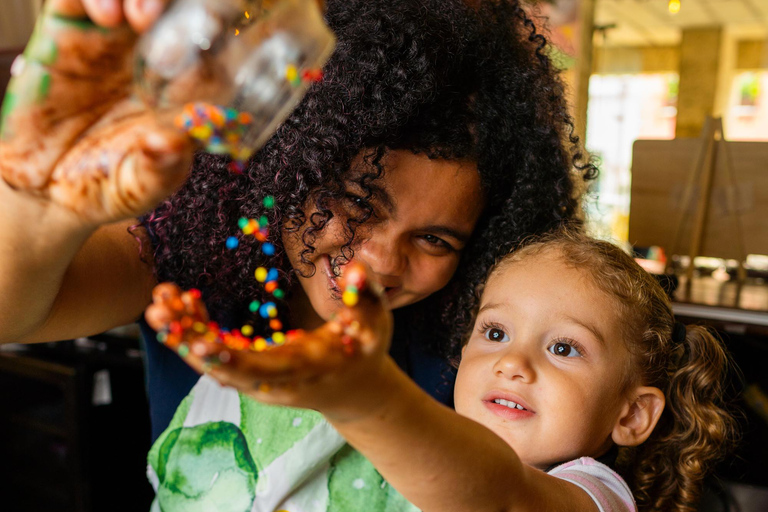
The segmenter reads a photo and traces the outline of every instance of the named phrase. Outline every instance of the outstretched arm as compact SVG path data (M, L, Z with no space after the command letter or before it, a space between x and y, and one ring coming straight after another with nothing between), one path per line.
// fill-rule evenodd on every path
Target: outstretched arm
M135 1L48 0L24 55L18 57L3 105L0 127L0 217L3 221L0 242L0 343L49 341L93 334L137 319L150 300L153 283L152 268L140 260L139 243L127 231L137 217L172 192L182 182L189 166L191 148L184 135L162 127L151 113L131 100L133 46L139 33L153 23L164 4ZM160 6L149 13L140 6Z
M205 371L225 384L233 386L261 401L319 410L349 443L366 456L392 486L424 512L469 511L535 511L548 510L597 511L596 507L584 491L569 483L550 476L522 463L512 448L485 427L436 402L399 369L387 352L391 327L391 316L376 294L364 290L357 306L340 310L336 317L317 330L296 335L283 345L262 351L238 350L218 340L203 340L193 327L203 325L208 319L204 307L195 293L182 292L173 285L160 285L155 292L155 303L147 312L147 320L158 330L169 329L170 344L180 350L187 362L199 371Z

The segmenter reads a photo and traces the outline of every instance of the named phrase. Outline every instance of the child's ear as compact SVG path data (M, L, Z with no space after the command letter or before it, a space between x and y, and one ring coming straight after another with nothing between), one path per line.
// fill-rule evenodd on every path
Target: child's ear
M618 446L636 446L644 442L653 431L665 407L665 398L663 392L657 388L641 386L633 391L634 400L628 400L624 407L612 433L612 439Z

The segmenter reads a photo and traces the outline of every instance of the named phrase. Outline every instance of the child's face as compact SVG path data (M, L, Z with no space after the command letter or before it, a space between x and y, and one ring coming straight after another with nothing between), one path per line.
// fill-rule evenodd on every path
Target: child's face
M357 229L359 239L355 246L355 259L364 261L370 268L373 276L385 287L390 306L396 308L415 303L445 286L457 267L461 252L472 233L483 207L480 179L476 164L467 161L431 160L426 156L398 150L389 152L384 159L385 173L375 184L383 189L380 197L371 201L376 217ZM314 275L299 280L315 311L326 321L339 306L340 293L330 263L331 257L338 255L347 238L343 216L336 215L320 233L314 243L315 251L308 258L316 266ZM283 239L291 264L296 268L309 270L300 260L300 252L305 248L300 238L300 233L284 233ZM365 196L354 184L347 191L351 201L347 208L354 208L353 196ZM308 219L314 211L312 207L307 213Z
M525 463L541 468L583 456L599 457L612 445L611 436L626 401L623 385L629 365L629 353L622 339L619 319L613 301L593 285L584 272L565 265L556 249L546 251L511 264L491 277L482 296L480 310L471 337L464 349L455 388L456 411L486 426L510 444ZM509 402L514 402L525 408L521 410Z

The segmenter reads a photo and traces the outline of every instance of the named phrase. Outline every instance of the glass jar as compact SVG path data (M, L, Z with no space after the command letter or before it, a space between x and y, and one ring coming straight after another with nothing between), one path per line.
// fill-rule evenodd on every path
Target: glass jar
M148 105L199 140L206 151L228 153L236 160L244 161L266 141L301 99L312 82L322 79L321 68L333 51L335 39L323 19L317 0L177 0L150 31L141 38L137 46L135 80L138 95Z

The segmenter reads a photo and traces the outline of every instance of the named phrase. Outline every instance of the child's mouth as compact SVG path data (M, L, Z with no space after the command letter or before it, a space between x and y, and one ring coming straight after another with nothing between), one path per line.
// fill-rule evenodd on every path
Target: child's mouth
M498 398L493 400L494 403L499 404L512 409L524 410L528 410L523 407L523 406L512 401L511 401Z
M482 400L485 406L494 414L506 419L514 420L529 419L536 415L536 412L530 408L530 404L525 403L525 399L508 392L497 390L488 393Z

